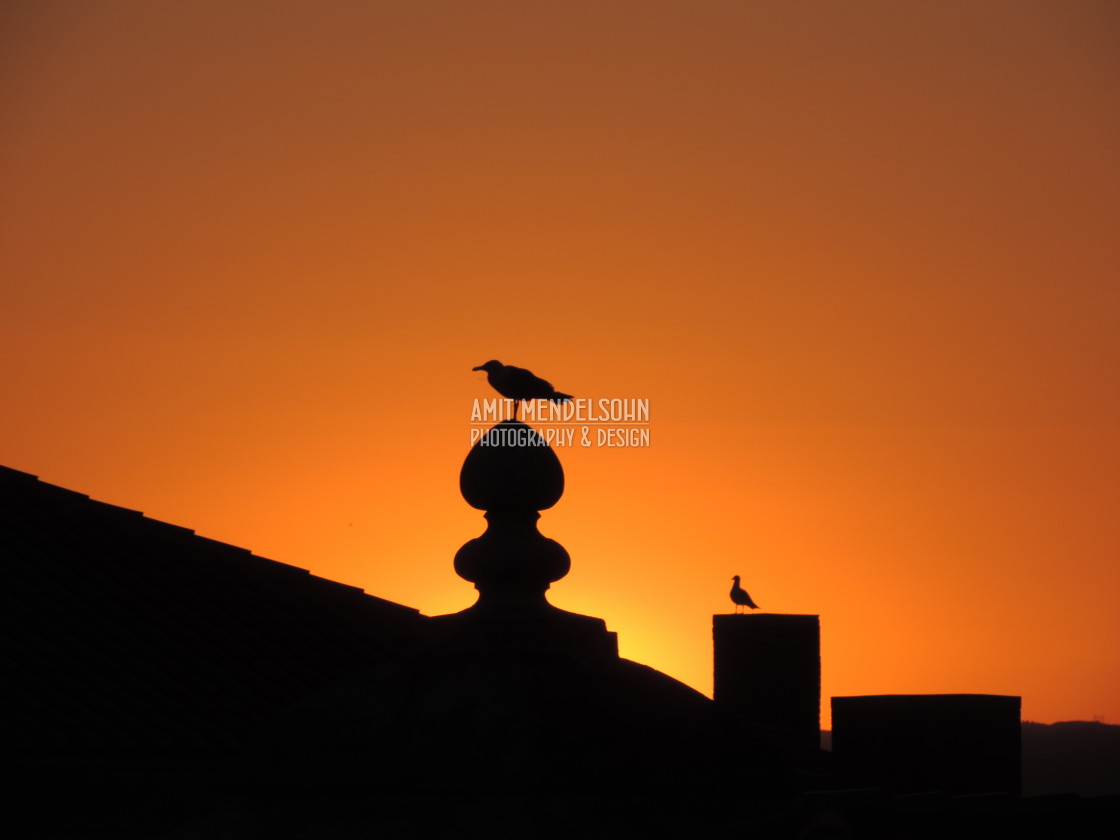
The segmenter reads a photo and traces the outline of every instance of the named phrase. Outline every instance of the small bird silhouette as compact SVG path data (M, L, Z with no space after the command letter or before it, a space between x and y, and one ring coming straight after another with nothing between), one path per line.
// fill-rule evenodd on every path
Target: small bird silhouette
M736 612L739 612L739 607L748 607L753 610L758 608L749 595L740 585L740 576L736 575L732 578L734 582L730 594L730 598L737 607Z
M546 399L555 402L564 402L572 399L571 395L557 392L550 383L536 376L529 370L509 365L504 365L495 359L472 369L487 371L488 383L503 397L514 400L514 417L516 421L521 400Z

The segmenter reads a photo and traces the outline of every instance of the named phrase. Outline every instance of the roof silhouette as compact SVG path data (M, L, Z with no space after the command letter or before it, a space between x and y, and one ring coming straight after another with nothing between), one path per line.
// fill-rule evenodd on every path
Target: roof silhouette
M557 571L523 581L529 588L515 598L486 599L458 614L433 617L164 522L40 481L32 475L0 467L0 535L5 585L0 591L0 610L15 631L3 635L7 713L0 718L8 766L17 770L16 807L0 818L0 829L33 827L71 836L126 834L139 826L171 828L196 807L202 828L181 827L180 837L207 837L234 830L221 802L250 813L258 828L278 821L295 802L312 822L354 819L369 827L383 826L395 805L384 800L368 814L370 791L461 797L475 795L583 796L648 795L656 788L686 800L732 780L768 791L788 774L781 747L750 736L708 698L649 667L619 659L614 638L602 620L555 609L538 592ZM465 469L465 482L481 505L508 504L498 489L508 480L485 465L509 454L485 451ZM528 506L552 504L562 488L562 474L532 447L519 450L532 463L523 472L540 491L519 496ZM507 570L485 567L486 540L475 554L480 592L512 583ZM33 804L48 794L69 806L47 814ZM315 803L324 786L344 798L327 809ZM484 819L501 823L514 817L500 801ZM612 818L622 827L633 817L621 798ZM538 534L535 550L564 551ZM536 836L572 836L545 826ZM532 478L542 468L552 477L542 483ZM582 811L570 818L578 825L590 818Z
M419 612L250 552L38 480L35 476L0 466L0 524L4 584L0 589L0 612L17 632L3 634L2 651L14 677L6 680L7 713L0 718L5 743L20 750L102 748L107 741L133 749L231 749L262 718L356 668L407 649Z
M867 812L863 791L801 795L828 777L819 752L794 745L786 732L746 723L739 713L646 666L618 658L615 641L602 620L558 610L543 595L566 570L567 553L536 531L537 512L557 502L563 489L562 469L533 446L510 451L475 451L463 465L462 488L469 502L487 511L488 531L459 549L454 567L479 590L479 602L457 614L432 617L296 568L50 484L16 470L0 468L0 614L7 623L0 647L5 669L4 760L15 777L0 827L4 836L379 837L447 836L624 837L667 831L680 836L807 836L823 813L859 820ZM988 808L979 815L1013 828L1033 824L1035 813ZM978 823L945 807L936 812L950 837ZM740 629L772 616L721 616ZM1052 818L1056 825L1090 812L1066 809ZM874 813L894 814L885 798ZM44 797L66 807L41 808Z

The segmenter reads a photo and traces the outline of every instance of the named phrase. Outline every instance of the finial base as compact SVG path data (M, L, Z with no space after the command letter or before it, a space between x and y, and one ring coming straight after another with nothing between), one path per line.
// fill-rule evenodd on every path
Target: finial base
M479 537L469 541L460 548L454 559L454 569L459 576L473 583L480 593L480 603L492 592L503 601L530 604L547 604L543 594L551 584L565 576L570 569L570 557L562 545L543 536L537 528L538 513L534 511L491 511L485 514L488 524L487 530Z

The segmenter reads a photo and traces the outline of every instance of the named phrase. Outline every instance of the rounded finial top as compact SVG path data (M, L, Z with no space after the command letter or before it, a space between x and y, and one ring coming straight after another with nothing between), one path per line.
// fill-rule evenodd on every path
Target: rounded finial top
M473 446L465 459L460 476L460 491L471 507L486 511L505 510L545 510L557 503L564 491L564 474L559 458L535 430L520 421L506 420L496 425Z

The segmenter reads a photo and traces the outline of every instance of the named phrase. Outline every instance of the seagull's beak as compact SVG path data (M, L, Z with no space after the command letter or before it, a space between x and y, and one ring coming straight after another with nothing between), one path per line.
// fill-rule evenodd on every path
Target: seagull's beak
M472 368L472 371L484 370L484 366L477 366Z

